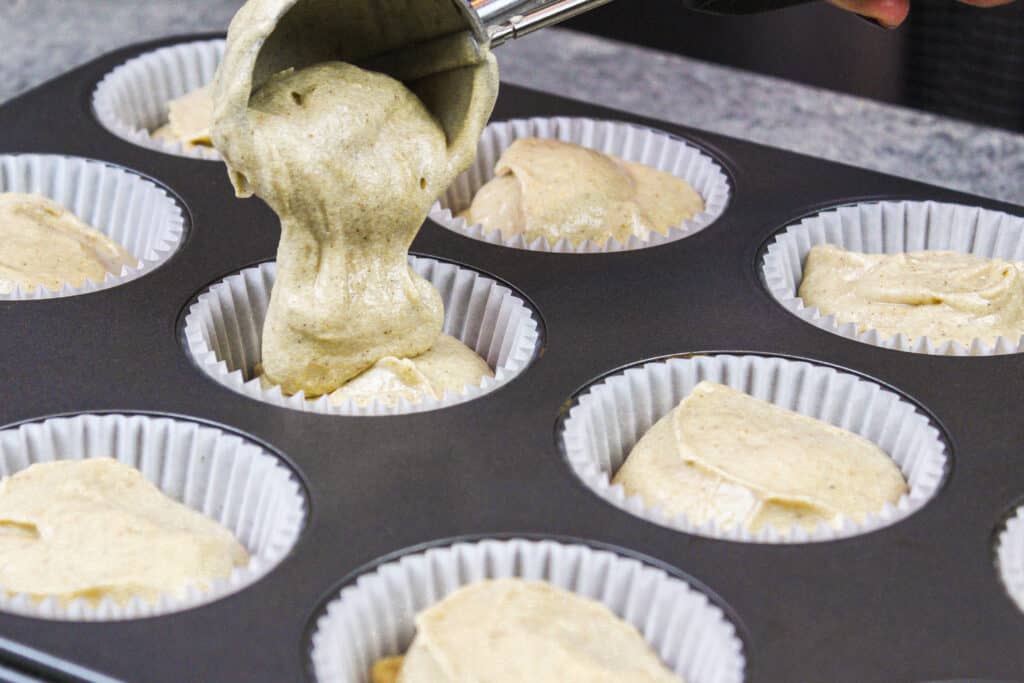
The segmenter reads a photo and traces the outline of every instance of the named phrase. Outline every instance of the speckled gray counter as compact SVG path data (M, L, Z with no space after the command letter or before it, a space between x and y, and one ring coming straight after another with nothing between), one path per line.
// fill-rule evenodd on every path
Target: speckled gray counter
M1024 204L1024 136L1013 134L697 61L551 28L501 48L499 55L504 80L720 133L1017 203ZM224 29L240 0L178 0L171 2L124 0L94 0L88 3L65 0L0 0L0 101L118 46L159 36Z

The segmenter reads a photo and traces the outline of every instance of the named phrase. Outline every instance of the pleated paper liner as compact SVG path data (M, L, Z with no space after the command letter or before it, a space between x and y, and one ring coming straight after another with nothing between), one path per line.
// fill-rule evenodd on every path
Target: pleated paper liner
M288 466L273 454L253 442L222 430L184 419L140 415L86 414L53 418L0 430L0 476L10 476L38 462L110 457L135 468L170 497L212 518L230 530L251 555L248 565L235 568L228 578L216 580L209 589L191 585L183 596L166 594L153 604L136 597L125 604L106 598L97 604L80 598L66 604L52 597L39 601L27 595L6 593L0 587L0 610L49 619L91 621L119 620L167 614L207 603L245 588L272 570L292 549L304 526L307 508L305 493Z
M199 159L220 160L220 154L213 148L195 147L187 150L182 143L154 137L151 132L167 123L169 102L211 83L224 53L225 42L222 38L185 43L160 48L131 59L109 72L98 84L93 92L92 103L94 114L102 125L118 137L143 147L171 154Z
M254 366L260 362L262 330L276 273L276 263L270 262L246 269L221 281L199 296L186 317L185 332L187 348L202 370L213 379L237 392L274 405L323 414L356 415L388 415L427 411L467 401L492 391L510 381L523 371L533 359L539 344L539 323L529 305L510 288L473 270L426 257L410 256L409 261L416 272L431 282L440 293L445 307L444 332L460 340L484 359L496 375L457 393L448 392L441 400L430 398L414 404L402 399L397 406L388 406L377 400L363 407L350 400L334 406L326 395L309 401L301 392L290 396L283 394L278 386L265 390L253 372Z
M405 654L415 634L414 616L464 585L486 579L512 577L546 581L558 587L603 603L616 615L634 625L668 668L690 683L738 683L744 679L745 659L742 642L725 614L705 594L662 569L624 555L579 544L550 540L488 540L457 542L407 554L363 574L341 589L322 610L311 639L311 666L316 679L322 683L368 683L372 663L383 657Z
M729 201L731 191L728 178L720 165L706 153L677 137L652 129L622 122L565 117L508 120L490 123L483 132L473 165L458 177L430 211L429 218L440 225L470 238L514 248L545 252L576 253L623 251L655 246L687 237L707 227L720 217ZM543 236L527 244L522 234L506 240L498 229L490 230L480 224L470 225L456 214L469 207L476 192L494 176L494 167L502 153L516 140L524 137L540 137L574 143L630 161L641 163L676 176L686 181L702 196L705 209L678 226L673 226L665 236L652 231L646 239L631 237L625 245L612 238L599 244L589 240L575 246L565 238L552 245Z
M1017 508L1007 520L1005 526L999 534L996 543L996 563L998 572L1009 595L1020 610L1024 611L1024 505Z
M87 280L83 286L74 287L67 283L58 291L41 286L30 289L17 285L10 293L0 293L0 300L44 299L82 294L113 287L137 278L160 266L178 249L184 237L184 217L182 207L163 187L127 169L99 161L75 157L52 155L17 154L0 156L0 191L42 195L60 204L83 221L120 244L139 260L136 266L123 266L119 273L107 273L102 282Z
M936 425L911 402L868 379L829 367L778 357L747 355L709 354L660 360L638 365L605 378L585 389L563 423L560 436L569 465L585 484L606 501L637 516L676 530L703 536L758 543L795 543L830 540L858 535L896 523L924 506L940 489L947 467L947 446ZM840 529L822 524L816 530L763 528L756 535L739 526L722 526L711 520L698 526L684 515L672 519L659 508L648 506L639 495L628 496L622 486L610 481L637 442L659 419L672 410L702 379L724 384L776 405L846 429L875 443L893 459L908 483L910 493L870 515L861 523L844 517Z
M938 355L981 356L1021 352L1024 339L998 338L993 345L982 339L976 339L966 346L953 340L933 341L925 337L912 340L903 335L886 336L873 329L858 331L856 324L840 322L835 315L823 315L817 307L808 307L797 294L803 275L803 263L814 245L831 244L851 251L888 254L929 250L945 250L991 258L1024 261L1024 218L976 207L927 201L885 201L838 207L804 219L782 230L767 247L761 266L764 281L769 292L784 308L810 324L838 335L876 346L909 352Z

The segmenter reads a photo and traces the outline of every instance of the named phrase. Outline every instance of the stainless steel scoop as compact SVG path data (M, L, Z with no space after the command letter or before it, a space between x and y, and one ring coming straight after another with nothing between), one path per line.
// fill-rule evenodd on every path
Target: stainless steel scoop
M441 124L450 141L458 139L472 109L475 69L465 68L481 63L488 48L610 1L607 0L391 0L252 0L238 14L246 24L251 42L242 48L233 47L229 31L229 48L222 67L251 74L247 81L249 94L256 91L273 75L290 68L299 69L327 61L342 61L395 77L416 93Z
M290 67L300 68L320 61L340 60L385 73L407 82L436 72L470 65L479 61L482 47L493 47L536 30L559 22L606 3L611 0L295 0L281 13L276 26L263 45L254 70L254 85L259 85L270 75Z
M292 0L285 0L276 26L260 52L254 72L254 85L258 85L268 76L289 67L303 67L320 61L339 60L386 73L407 82L436 72L466 66L479 61L482 47L494 47L606 4L612 0ZM736 14L764 11L801 3L809 0L683 0L684 5L699 11Z
M500 45L508 40L521 37L536 30L558 23L610 2L612 0L476 0L469 3L484 27L492 46Z
M254 92L271 76L292 67L298 69L328 61L341 61L393 76L407 84L441 122L450 139L454 139L468 116L474 70L466 68L482 61L485 50L605 4L611 0L259 0L246 18L256 22L265 37L254 43L255 50L229 56L233 68L251 72L250 92ZM808 0L681 0L691 8L714 12L743 13L797 4Z

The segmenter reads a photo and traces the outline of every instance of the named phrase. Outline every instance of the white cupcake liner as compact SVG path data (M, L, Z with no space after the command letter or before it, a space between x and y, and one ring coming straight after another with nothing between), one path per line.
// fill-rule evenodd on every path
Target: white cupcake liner
M376 400L363 407L351 400L333 406L326 395L308 401L302 391L288 397L277 386L265 390L252 370L261 359L262 330L276 273L276 263L270 262L246 269L221 281L202 294L190 308L185 323L185 337L188 350L204 372L217 381L237 392L271 404L314 413L348 415L389 415L427 411L471 400L504 385L523 371L532 360L539 344L539 325L529 306L509 288L475 271L425 257L410 256L409 261L416 272L431 282L441 295L445 310L444 332L460 340L483 358L496 374L459 393L447 392L441 400L429 398L414 405L403 399L394 407Z
M197 159L220 160L219 152L211 148L199 147L187 150L182 143L153 137L150 132L167 123L169 102L210 83L224 54L225 42L223 38L185 43L161 48L131 59L109 72L98 84L93 93L92 102L94 114L102 125L118 137L138 145L163 152Z
M0 300L35 300L78 295L116 286L137 278L158 267L176 251L184 238L184 216L181 206L165 189L144 177L124 168L103 162L74 157L51 155L0 155L0 191L43 195L60 204L83 221L120 244L138 259L138 266L123 266L119 273L107 273L101 283L88 279L83 286L74 287L66 282L58 291L39 286L29 291L18 284L11 293L0 293Z
M1020 610L1024 611L1024 506L1020 506L1007 521L1005 527L999 535L996 544L996 564L1001 578L1008 593Z
M920 509L939 491L947 466L946 444L932 421L907 400L869 380L828 367L795 360L767 356L714 354L655 361L619 372L587 388L570 411L560 434L569 464L580 479L606 501L637 516L673 529L697 535L746 542L771 543L796 543L831 540L861 534L893 524ZM823 524L811 532L799 526L791 529L764 528L754 535L739 525L721 526L712 519L699 526L684 515L671 518L659 507L648 507L640 495L628 496L623 487L610 481L641 437L663 416L672 410L702 379L720 383L776 405L824 421L865 437L890 455L908 481L909 493L858 523L846 518L838 529Z
M464 236L494 244L534 251L568 253L612 252L657 246L686 237L705 228L719 218L729 201L731 192L729 181L721 166L709 156L681 139L663 132L628 123L580 118L555 117L510 120L490 123L482 133L473 165L459 176L430 211L429 219ZM494 177L494 167L502 153L516 140L525 137L549 138L577 144L633 162L637 162L679 177L691 185L703 197L705 209L679 226L672 227L666 236L652 232L643 240L633 236L623 245L612 237L600 245L590 239L576 246L564 238L552 245L544 236L528 243L521 234L507 240L502 237L500 230L488 230L481 224L468 225L466 220L455 215L468 207L479 188Z
M170 613L208 603L246 587L273 569L293 548L303 528L307 508L304 492L289 468L276 457L254 443L222 430L186 420L140 415L84 414L71 417L57 417L0 430L0 476L9 476L37 462L109 457L136 468L170 497L197 510L230 529L252 556L247 566L235 568L229 578L216 580L208 590L192 585L183 597L165 593L155 604L136 598L122 605L107 597L97 604L81 599L64 604L52 597L39 602L26 595L0 591L0 610L49 619L92 621L132 619Z
M888 201L837 207L807 218L782 230L767 248L761 267L764 280L771 295L788 310L807 322L832 333L876 346L910 352L938 355L977 356L1018 353L1024 350L1024 339L998 338L991 347L985 340L976 339L966 347L952 339L938 344L923 336L912 342L901 334L885 337L875 329L858 332L855 323L839 323L834 315L823 315L817 307L807 307L797 293L803 277L803 264L811 248L820 244L830 244L852 251L867 253L894 253L930 250L945 250L1010 260L1024 260L1024 218L970 206L932 202Z
M735 627L706 595L664 571L632 558L578 544L570 544L548 540L488 540L461 542L404 555L358 577L342 589L321 614L311 638L311 663L316 680L322 682L368 683L371 666L380 658L406 653L415 634L414 616L464 585L486 579L513 577L543 581L600 602L637 628L668 668L683 676L687 683L738 683L744 679L745 656Z

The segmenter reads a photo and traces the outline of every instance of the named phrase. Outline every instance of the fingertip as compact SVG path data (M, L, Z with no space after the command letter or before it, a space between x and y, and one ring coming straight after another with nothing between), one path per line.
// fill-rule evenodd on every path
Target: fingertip
M879 4L877 18L890 29L894 29L904 23L907 15L910 11L910 4L909 0L882 0Z
M879 26L889 29L895 28L902 24L906 18L910 9L909 0L828 0L832 4L852 12Z
M880 0L875 4L873 16L881 23L888 28L893 29L899 27L906 19L910 10L910 5L909 0Z

